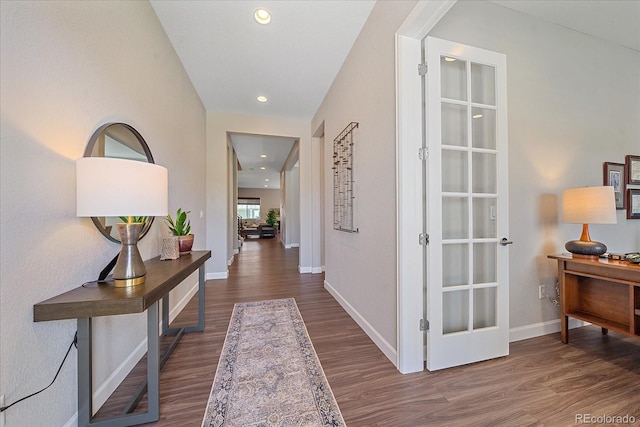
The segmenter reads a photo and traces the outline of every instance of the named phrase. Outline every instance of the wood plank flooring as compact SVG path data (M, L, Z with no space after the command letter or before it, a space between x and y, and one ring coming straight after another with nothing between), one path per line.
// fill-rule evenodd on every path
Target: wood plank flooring
M348 426L567 426L579 424L576 417L586 413L592 416L632 416L640 425L640 340L610 332L608 336L601 335L600 329L592 326L570 331L570 344L563 346L558 333L511 344L509 357L441 371L401 375L396 369L323 287L323 274L297 274L298 249L284 249L278 239L248 239L230 269L230 278L206 282L206 332L186 334L160 374L161 419L149 426L200 426L234 303L238 302L291 297L295 298L317 353ZM143 374L137 367L103 407L98 414L116 414ZM174 324L192 324L197 317L197 295L177 318ZM146 401L142 401L138 410L146 410Z

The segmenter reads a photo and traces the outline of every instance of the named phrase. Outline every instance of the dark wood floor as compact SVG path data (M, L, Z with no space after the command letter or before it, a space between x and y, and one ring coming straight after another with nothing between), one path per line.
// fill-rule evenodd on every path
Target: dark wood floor
M559 333L511 344L508 357L432 373L400 374L323 287L323 275L297 274L298 249L284 249L276 239L248 239L230 270L230 279L210 281L206 284L206 332L186 334L161 373L161 421L148 425L167 426L200 426L234 303L238 302L291 297L295 297L319 358L347 424L351 426L566 426L578 424L575 416L632 416L640 425L640 340L613 333L605 337L593 326L571 331L569 345L560 344ZM114 413L139 378L133 372L101 410L101 414ZM197 296L173 323L189 323L197 317ZM147 403L143 401L138 409L144 410Z

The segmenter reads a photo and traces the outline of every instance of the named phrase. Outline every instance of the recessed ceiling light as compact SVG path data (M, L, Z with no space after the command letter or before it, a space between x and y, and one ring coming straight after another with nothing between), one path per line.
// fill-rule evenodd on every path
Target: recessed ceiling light
M268 187L269 186L265 184L264 187Z
M266 167L260 167L261 170L266 170Z
M265 182L269 182L269 179L265 179Z
M483 116L483 114L475 114L477 115L473 115L472 118L475 119L482 118Z
M263 96L258 96L257 98L257 102L258 101L262 103L268 102L267 101L267 97Z
M453 62L457 60L454 58L449 57L445 57L444 60L447 62Z
M265 154L261 154L260 156L261 158L265 158L268 156Z
M269 11L263 8L260 8L255 11L254 16L255 20L259 23L263 25L265 25L269 23L271 19L271 15L270 15Z

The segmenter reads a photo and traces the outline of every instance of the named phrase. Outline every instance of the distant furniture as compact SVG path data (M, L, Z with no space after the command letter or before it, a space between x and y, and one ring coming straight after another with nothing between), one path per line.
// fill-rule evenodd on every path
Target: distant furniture
M264 224L260 224L258 227L260 238L271 237L275 237L276 235L276 230L274 227Z

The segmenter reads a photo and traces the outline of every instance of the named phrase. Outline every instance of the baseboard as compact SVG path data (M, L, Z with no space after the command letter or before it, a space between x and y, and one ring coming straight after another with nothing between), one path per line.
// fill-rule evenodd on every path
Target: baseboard
M296 248L300 247L299 243L293 243L289 244L284 244L285 249Z
M396 349L387 342L365 318L347 301L342 296L330 283L325 280L324 282L324 286L327 290L363 330L389 360L396 366L396 362L397 358L396 353Z
M559 332L561 331L560 319L553 320L515 328L511 328L509 332L509 341L514 342ZM588 325L588 323L575 319L569 317L569 328L572 329Z
M144 338L133 351L96 390L93 394L93 407L96 412L106 401L135 366L147 352L147 338ZM198 291L199 283L196 281L186 294L169 313L169 322L173 321ZM69 422L75 419L77 426L77 412ZM160 334L163 326L161 319L159 326Z
M229 277L229 273L228 270L224 272L219 272L207 273L206 276L206 280L208 280L227 279Z
M227 265L230 266L233 264L235 256L233 255L232 255L227 262Z
M303 267L299 265L298 268L299 273L311 273L312 271L311 267Z
M324 267L312 267L311 269L311 273L314 274L318 274L323 272L324 271Z

